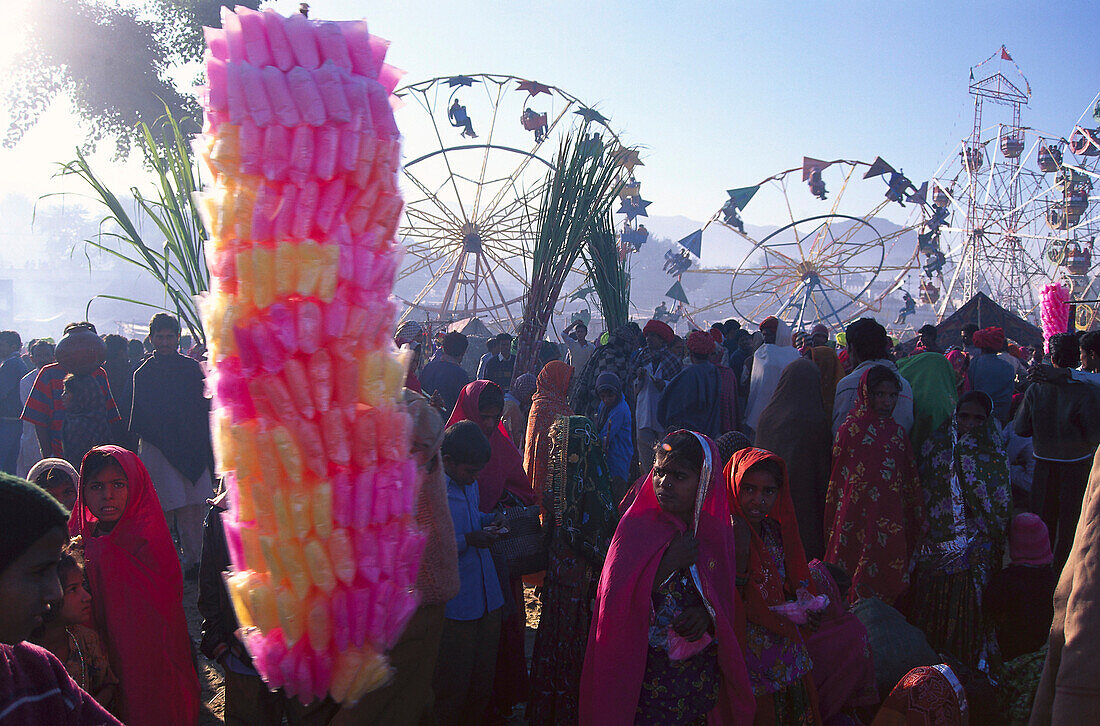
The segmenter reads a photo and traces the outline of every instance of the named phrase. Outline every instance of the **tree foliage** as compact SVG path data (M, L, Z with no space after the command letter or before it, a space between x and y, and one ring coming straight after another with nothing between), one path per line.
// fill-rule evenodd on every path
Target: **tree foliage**
M57 98L68 98L77 113L90 125L90 144L113 138L118 154L125 154L141 138L140 123L153 127L167 107L176 119L198 118L198 106L188 87L181 88L173 81L172 72L201 59L204 45L202 26L220 26L219 12L223 3L218 0L137 0L124 6L109 0L34 0L21 33L26 40L26 48L16 56L7 72L8 98L11 119L3 139L4 146L14 146ZM240 0L234 3L257 9L260 0ZM197 79L191 78L182 85L189 86Z

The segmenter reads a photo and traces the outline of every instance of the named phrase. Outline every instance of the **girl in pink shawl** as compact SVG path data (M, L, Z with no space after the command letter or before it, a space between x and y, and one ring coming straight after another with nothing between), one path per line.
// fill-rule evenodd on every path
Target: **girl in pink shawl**
M506 432L501 421L504 401L502 389L491 381L479 380L467 384L461 391L454 410L446 427L468 419L479 425L491 444L491 459L477 476L481 512L490 512L508 493L526 505L534 504L536 500L530 481L523 467L523 457ZM524 651L525 608L522 580L517 577L501 583L506 602L490 710L497 715L510 713L516 704L527 700L529 690L527 669Z
M601 574L582 676L580 696L580 724L691 724L705 715L709 724L751 724L756 705L738 638L745 619L735 587L735 548L718 449L710 439L694 432L678 431L665 438L658 450L654 468L617 527Z
M77 501L70 518L70 530L82 537L96 629L105 636L110 664L120 680L121 701L120 718L130 726L194 726L199 716L199 690L182 603L183 580L179 560L149 474L136 454L117 446L98 446L89 451L82 461Z

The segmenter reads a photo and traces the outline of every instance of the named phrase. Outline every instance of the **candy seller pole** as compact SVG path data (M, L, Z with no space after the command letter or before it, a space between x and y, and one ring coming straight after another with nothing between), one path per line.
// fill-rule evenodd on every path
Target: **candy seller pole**
M397 402L406 371L389 337L396 308L390 296L401 251L394 238L402 205L397 186L399 139L389 100L400 73L383 63L387 42L369 35L366 22L325 22L238 7L234 13L223 7L222 30L206 29L208 87L204 90L205 132L197 147L214 177L200 202L207 226L211 290L202 306L209 345L215 455L230 492L231 512L225 523L233 570L227 582L247 647L266 683L305 703L327 696L351 704L390 677L385 652L394 644L418 603L413 587L424 538L413 520L416 472L409 456L409 419Z

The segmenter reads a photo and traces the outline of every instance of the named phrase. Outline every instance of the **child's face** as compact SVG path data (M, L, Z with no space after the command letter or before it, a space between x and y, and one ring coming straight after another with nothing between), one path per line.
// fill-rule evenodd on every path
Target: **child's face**
M746 519L752 524L757 524L769 515L777 499L779 489L779 485L772 473L762 470L750 470L744 474L741 480L739 495L739 502Z
M658 452L653 471L653 485L660 508L689 522L693 514L699 485L700 472L694 470L680 458L669 458Z
M51 604L62 600L62 592L57 573L57 566L62 548L67 540L67 533L63 527L57 527L43 535L0 573L0 643L14 645L26 639L34 629L42 625L44 616L48 611Z
M956 415L956 419L959 435L965 435L978 428L985 423L987 416L983 407L979 404L973 401L969 401L959 406Z
M91 596L85 586L83 572L78 568L72 568L65 571L61 579L61 583L63 594L59 619L62 624L67 626L86 622L91 616Z
M460 486L468 486L475 482L480 472L484 467L484 463L479 464L461 463L456 462L452 457L445 455L443 457L444 470L447 476Z
M128 481L121 467L113 461L84 483L84 499L92 515L99 519L99 528L104 531L110 531L121 518L125 510L128 499Z
M607 408L611 408L619 403L619 393L612 389L600 389L599 396L600 400L604 403Z
M871 389L871 409L881 418L887 418L892 416L899 398L900 392L897 386L893 383L889 381L882 381Z
M50 486L46 487L46 491L65 507L67 510L72 511L76 503L77 493L75 484L69 476L58 473L49 480Z

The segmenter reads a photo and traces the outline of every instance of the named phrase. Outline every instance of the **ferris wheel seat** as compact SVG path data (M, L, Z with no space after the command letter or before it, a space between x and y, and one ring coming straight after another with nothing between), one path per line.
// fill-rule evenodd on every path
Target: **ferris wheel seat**
M1061 165L1062 161L1062 153L1057 147L1051 146L1042 146L1039 150L1037 160L1038 165L1041 171L1048 173L1057 171Z
M1000 147L1004 156L1008 158L1017 158L1022 154L1024 147L1024 143L1022 139L1016 136L1006 136L1001 139Z
M1075 155L1082 156L1096 156L1100 155L1100 128L1096 129L1086 129L1078 126L1074 131L1069 140L1069 148Z
M968 170L972 173L982 168L984 161L984 156L980 147L976 146L966 146L961 153L964 158Z
M521 123L523 128L528 131L534 131L546 127L548 122L546 113L539 114L533 113L524 113L521 117Z

